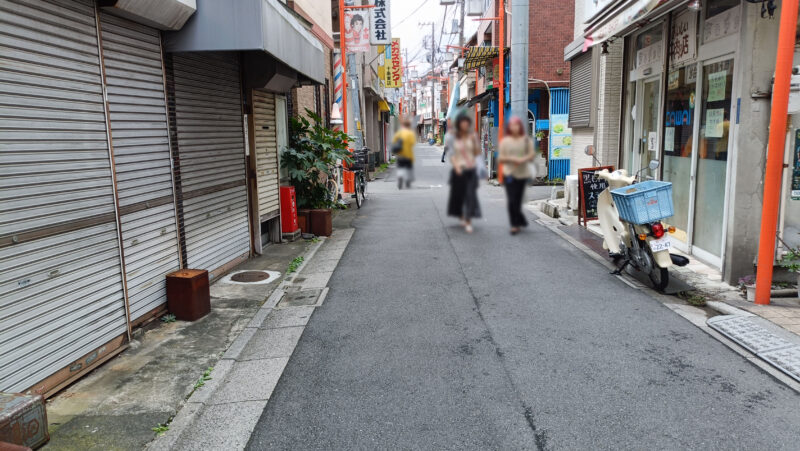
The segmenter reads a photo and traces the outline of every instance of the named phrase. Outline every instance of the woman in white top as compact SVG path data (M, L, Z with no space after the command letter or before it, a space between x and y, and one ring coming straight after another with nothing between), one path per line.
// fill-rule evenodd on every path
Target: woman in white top
M459 115L455 122L455 137L451 155L452 171L450 181L450 195L448 203L448 215L460 218L467 233L472 233L473 229L471 222L472 218L481 216L480 208L477 195L478 181L476 166L476 158L480 153L480 148L472 130L472 123L469 115Z

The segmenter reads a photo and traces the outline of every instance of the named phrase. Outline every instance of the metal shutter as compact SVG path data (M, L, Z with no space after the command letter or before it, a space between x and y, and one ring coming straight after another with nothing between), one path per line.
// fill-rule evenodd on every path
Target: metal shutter
M166 302L166 274L180 268L166 108L165 101L160 35L158 30L102 12L100 16L102 42L110 116L111 132L115 158L126 274L132 322Z
M570 99L569 118L569 123L570 127L589 127L591 118L592 78L592 52L590 51L581 54L571 61L570 89L571 93Z
M236 55L211 53L197 54L174 54L172 61L175 117L180 166L180 181L183 201L184 235L187 257L186 267L213 270L249 253L250 244L245 176L245 159L243 117L241 108L239 64Z
M254 139L255 145L259 211L258 216L262 222L275 216L279 213L279 182L277 136L275 102L275 95L263 90L253 89Z
M114 201L113 182L108 146L94 6L91 1L22 1L0 0L0 191L0 350L0 391L21 392L70 364L67 377L95 361L95 356L79 364L76 360L104 346L127 331L124 295Z

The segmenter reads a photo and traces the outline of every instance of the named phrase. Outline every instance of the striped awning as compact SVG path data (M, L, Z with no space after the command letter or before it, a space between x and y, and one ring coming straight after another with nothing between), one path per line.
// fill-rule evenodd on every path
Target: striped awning
M464 66L464 70L470 70L478 68L485 65L489 61L494 58L499 56L499 47L487 46L474 46L469 48L465 57ZM505 47L505 52L508 53L509 48Z

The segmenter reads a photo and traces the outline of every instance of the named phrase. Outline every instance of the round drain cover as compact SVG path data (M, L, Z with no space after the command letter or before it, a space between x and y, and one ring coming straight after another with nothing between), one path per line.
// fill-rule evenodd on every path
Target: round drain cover
M270 278L270 274L266 272L260 271L245 271L234 274L230 279L235 282L246 283L262 282Z

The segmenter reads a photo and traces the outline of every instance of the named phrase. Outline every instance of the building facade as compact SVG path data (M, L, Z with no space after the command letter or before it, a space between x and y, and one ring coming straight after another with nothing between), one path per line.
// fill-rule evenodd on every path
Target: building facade
M166 274L185 268L208 270L213 279L253 254L263 252L266 242L280 240L278 193L278 148L286 139L287 114L284 95L298 82L324 84L323 48L283 4L275 0L245 0L230 8L211 0L164 0L156 7L134 10L108 2L85 0L19 1L1 0L0 56L9 63L0 66L0 102L4 115L0 145L2 184L0 191L0 379L0 391L51 394L124 349L133 329L166 311Z
M710 0L689 4L673 1L627 2L583 1L583 30L576 30L576 40L564 50L575 71L586 60L593 60L590 72L596 81L583 100L591 104L591 119L581 139L593 131L593 143L601 163L672 183L675 215L666 222L678 228L672 239L677 248L720 270L729 284L754 271L761 211L761 189L768 136L772 80L777 43L778 25L760 5L738 0ZM797 232L800 207L791 196L790 182L794 139L787 140L785 182L779 233L790 246L800 242ZM582 167L590 163L576 151L575 165ZM655 172L645 169L651 160L658 160L661 166ZM794 115L790 122L795 129L798 125ZM779 4L774 16L781 13Z

